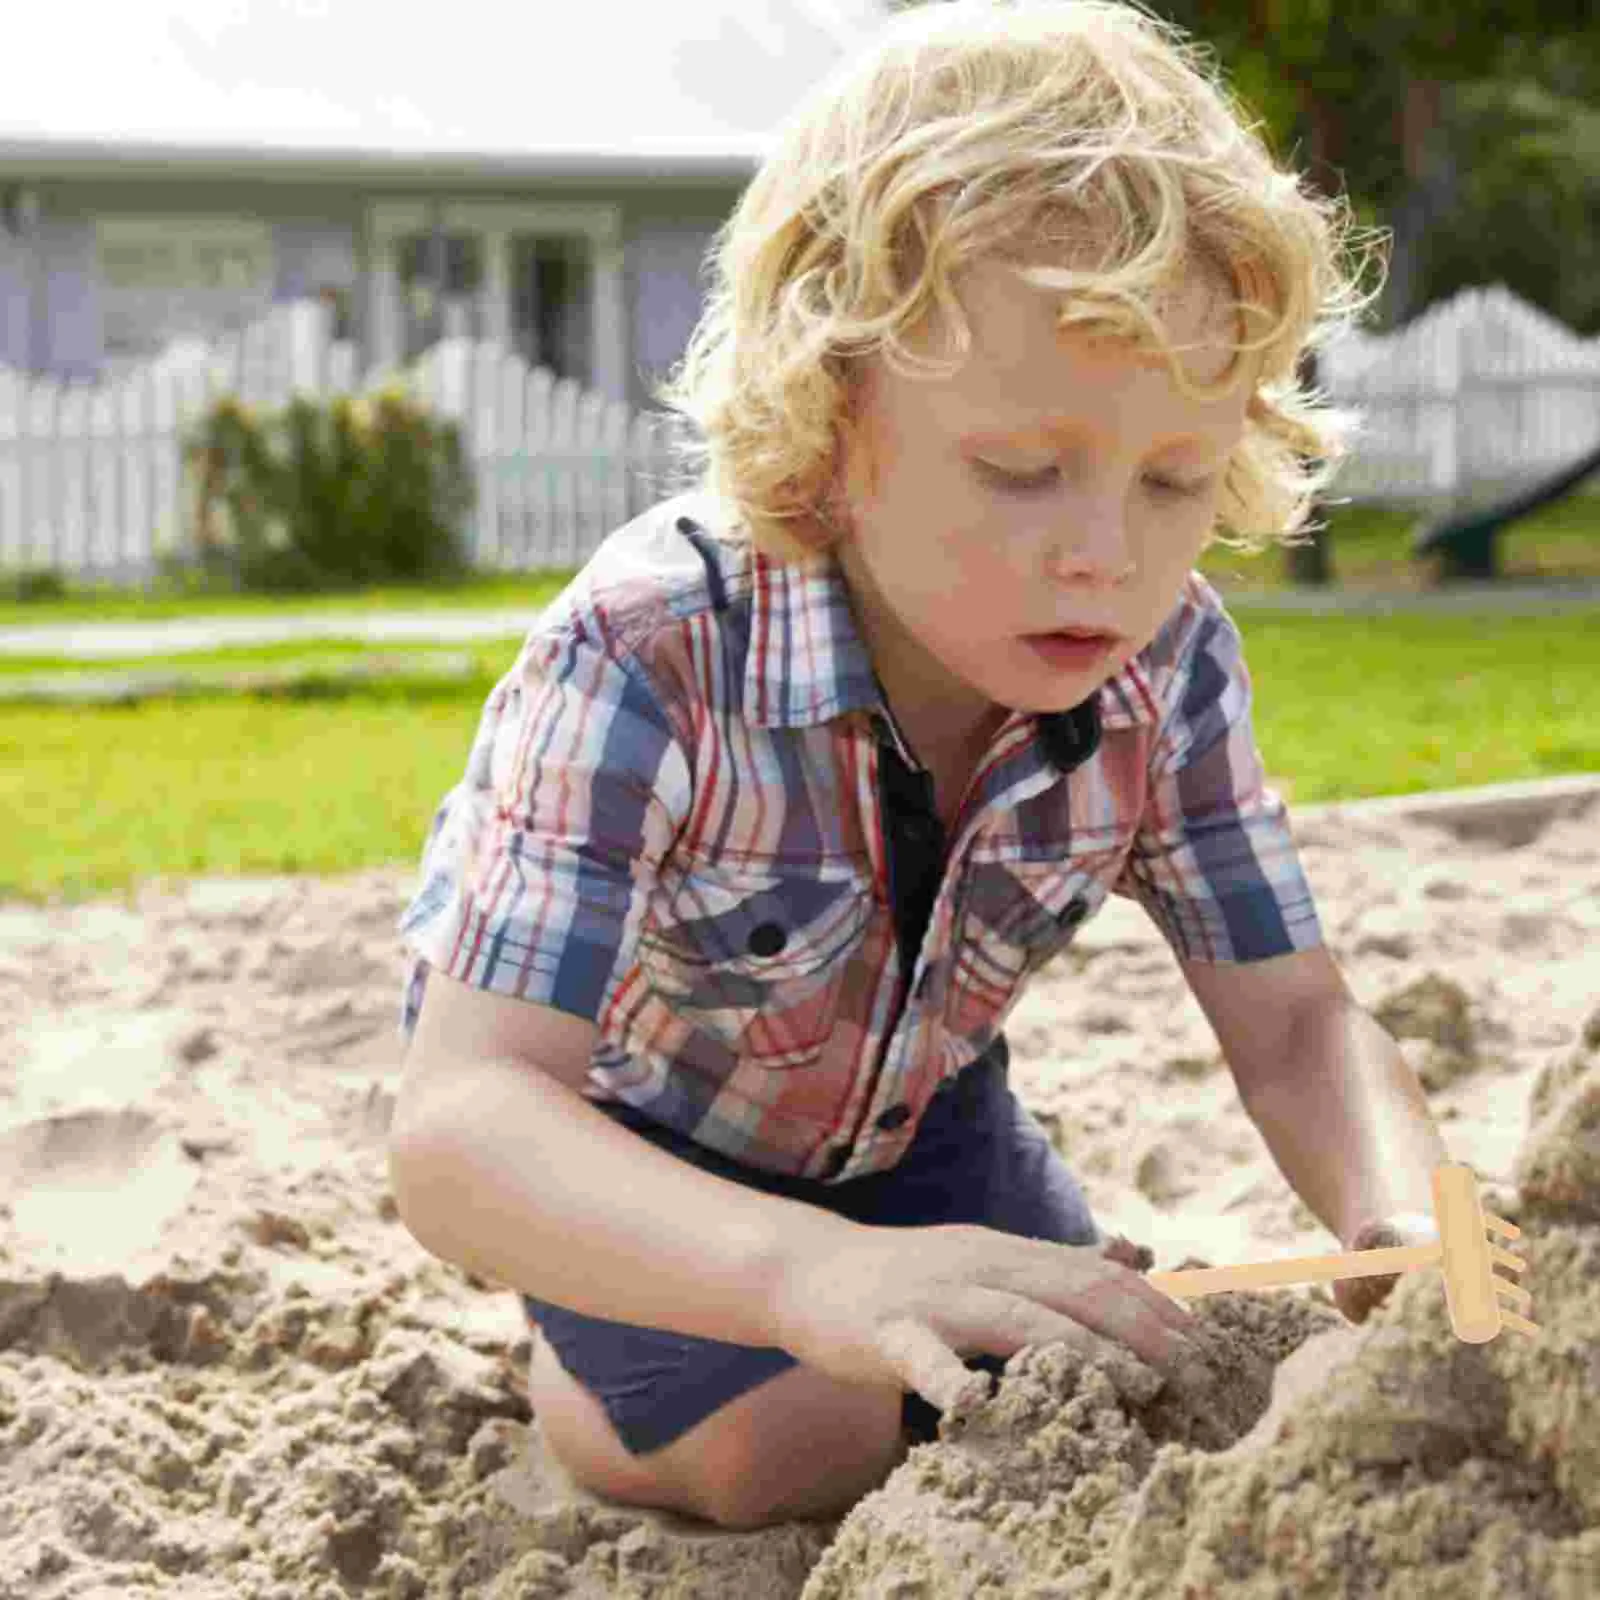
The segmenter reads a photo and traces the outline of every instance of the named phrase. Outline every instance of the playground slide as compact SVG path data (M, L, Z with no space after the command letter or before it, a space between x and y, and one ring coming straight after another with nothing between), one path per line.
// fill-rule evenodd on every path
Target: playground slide
M1583 481L1600 468L1600 444L1550 478L1489 507L1423 522L1413 537L1414 554L1438 553L1442 558L1445 577L1494 578L1497 574L1496 536L1518 520L1574 491Z

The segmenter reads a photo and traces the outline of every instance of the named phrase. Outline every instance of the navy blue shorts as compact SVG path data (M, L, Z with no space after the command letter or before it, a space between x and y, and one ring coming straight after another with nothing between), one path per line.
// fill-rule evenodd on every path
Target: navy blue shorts
M882 1226L982 1225L1015 1235L1081 1246L1106 1242L1076 1181L1039 1125L1008 1089L1006 1043L1003 1036L970 1066L943 1085L928 1107L911 1145L895 1169L834 1185L746 1168L650 1121L629 1107L609 1103L598 1108L657 1145L703 1169L754 1189L812 1203L854 1221ZM594 1318L524 1295L524 1308L568 1373L601 1401L623 1445L636 1457L664 1448L730 1401L797 1364L781 1349L752 1347ZM918 1442L936 1437L938 1412L929 1402L908 1391L902 1408L906 1430ZM967 1365L997 1373L1004 1365L997 1357L970 1356Z

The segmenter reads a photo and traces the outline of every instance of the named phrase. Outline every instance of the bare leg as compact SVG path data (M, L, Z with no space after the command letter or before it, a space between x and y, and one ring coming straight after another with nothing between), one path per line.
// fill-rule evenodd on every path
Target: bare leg
M789 1520L823 1520L842 1515L859 1498L879 1485L907 1453L901 1430L901 1390L847 1386L803 1366L792 1368L729 1402L670 1445L643 1456L632 1456L619 1440L601 1403L566 1372L543 1338L536 1338L530 1364L529 1397L547 1444L562 1466L586 1489L619 1502L685 1512L728 1528L751 1528Z

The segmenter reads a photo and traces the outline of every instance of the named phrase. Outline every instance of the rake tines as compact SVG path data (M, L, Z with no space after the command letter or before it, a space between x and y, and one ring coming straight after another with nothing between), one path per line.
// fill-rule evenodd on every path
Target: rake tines
M1511 1242L1520 1237L1520 1229L1507 1220L1483 1211L1471 1169L1457 1162L1438 1165L1432 1176L1436 1219L1441 1239L1441 1263L1452 1326L1458 1337L1467 1342L1488 1342L1506 1326L1527 1334L1537 1333L1537 1325L1501 1303L1503 1297L1531 1310L1531 1295L1522 1285L1495 1273L1496 1265L1521 1274L1526 1268L1525 1260L1496 1244L1488 1237L1491 1230Z

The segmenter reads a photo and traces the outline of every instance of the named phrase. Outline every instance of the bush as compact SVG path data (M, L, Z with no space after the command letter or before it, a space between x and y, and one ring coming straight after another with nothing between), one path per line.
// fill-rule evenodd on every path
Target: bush
M0 600L21 604L38 603L59 600L67 595L67 584L63 575L55 569L25 569L13 573L0 575Z
M223 576L239 589L274 592L346 589L381 583L457 578L468 569L459 531L475 500L471 473L456 425L434 419L404 391L389 389L369 397L336 396L323 405L299 397L280 412L261 419L231 395L217 402L184 444L184 461L195 477L192 543L205 577Z

